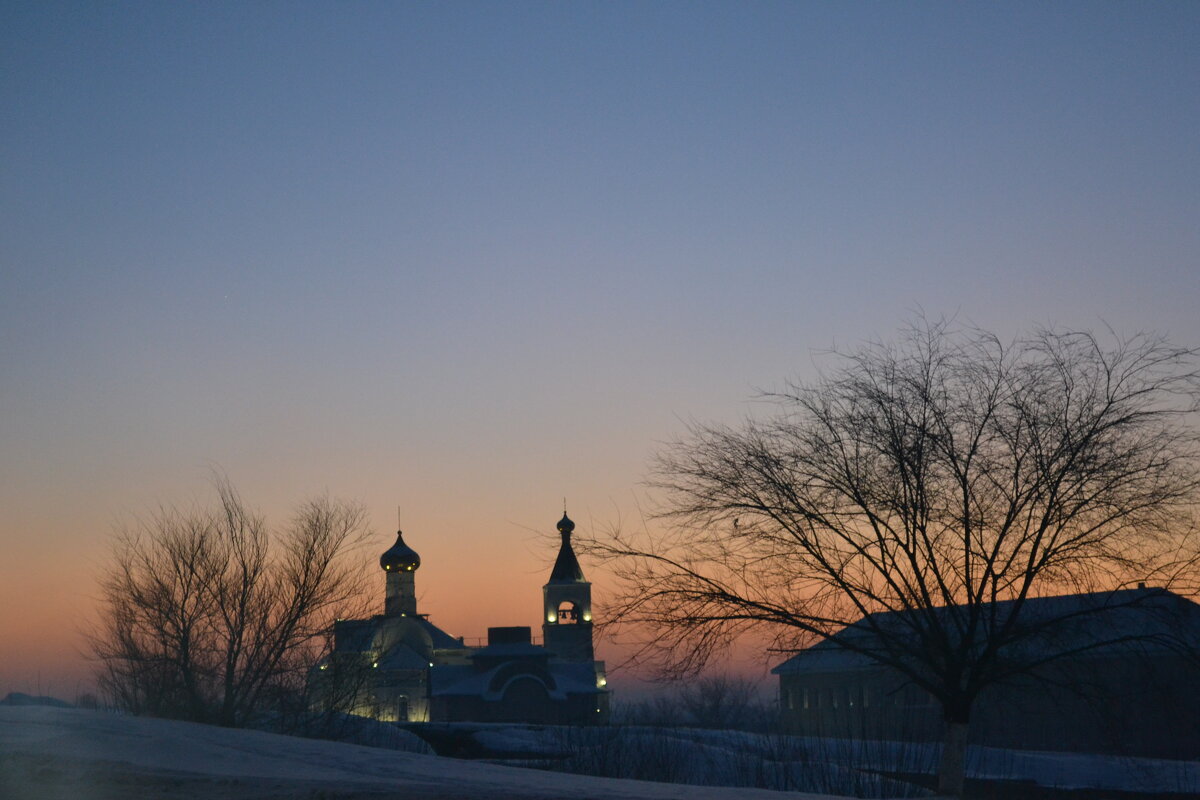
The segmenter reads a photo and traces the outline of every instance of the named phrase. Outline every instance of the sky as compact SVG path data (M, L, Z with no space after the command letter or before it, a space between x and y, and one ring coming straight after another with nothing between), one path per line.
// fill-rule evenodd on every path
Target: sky
M489 625L536 625L562 503L583 529L637 521L650 456L694 420L736 422L756 409L755 392L812 377L826 350L890 336L915 314L954 317L1012 338L1036 324L1160 332L1183 346L1200 346L1200 8L1193 3L748 2L2 3L0 19L0 691L48 688L68 697L87 677L79 631L96 617L97 577L115 529L158 505L204 502L212 469L226 473L250 504L278 522L303 498L325 493L366 503L382 551L392 544L398 517L423 563L417 579L421 608L450 633L483 637Z

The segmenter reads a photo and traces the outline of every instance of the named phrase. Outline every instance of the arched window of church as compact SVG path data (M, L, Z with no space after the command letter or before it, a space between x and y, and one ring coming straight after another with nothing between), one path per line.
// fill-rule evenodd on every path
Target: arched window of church
M565 601L559 605L557 613L557 620L559 624L576 624L580 621L580 617L577 604L569 601Z

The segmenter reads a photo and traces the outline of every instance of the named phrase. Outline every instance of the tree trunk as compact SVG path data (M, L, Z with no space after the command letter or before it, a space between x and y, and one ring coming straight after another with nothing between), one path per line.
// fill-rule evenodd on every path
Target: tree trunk
M945 733L944 745L939 766L938 781L938 794L953 797L962 797L965 777L965 758L968 728L968 722L947 719Z

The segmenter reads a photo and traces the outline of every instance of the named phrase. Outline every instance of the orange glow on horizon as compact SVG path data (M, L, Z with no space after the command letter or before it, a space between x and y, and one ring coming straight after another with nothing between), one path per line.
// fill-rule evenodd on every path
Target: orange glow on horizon
M545 515L541 535L514 525L502 526L496 533L488 522L477 523L488 535L470 535L472 527L462 519L454 520L460 536L437 535L424 524L410 527L405 539L422 557L422 566L415 573L419 612L452 636L462 636L468 641L484 641L489 627L527 625L539 639L542 622L542 587L548 578L558 546L554 514ZM18 550L19 557L0 565L3 599L0 609L0 640L5 644L0 660L0 695L12 691L49 693L68 701L95 688L84 633L97 622L97 575L108 556L108 536L98 536L86 541L86 547L66 562L52 552L26 546ZM373 577L365 601L370 613L383 613L386 571L378 567L378 555L391 545L394 534L376 532L372 546L360 553ZM645 670L621 669L632 647L596 636L597 658L609 664L609 683L615 680L617 690L629 680L639 684L647 675ZM731 661L728 668L740 674L763 673L760 650L745 659ZM603 598L607 578L602 569L581 559L585 575L593 582L597 598Z

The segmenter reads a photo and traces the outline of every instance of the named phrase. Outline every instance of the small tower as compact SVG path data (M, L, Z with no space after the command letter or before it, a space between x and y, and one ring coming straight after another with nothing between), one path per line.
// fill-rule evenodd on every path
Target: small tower
M385 616L415 616L417 612L415 589L415 570L421 565L420 556L403 542L402 530L398 530L395 544L381 555L380 564L386 575Z
M570 538L575 526L564 511L563 517L556 526L563 540L548 583L543 586L544 604L543 624L544 646L561 660L573 662L593 662L593 635L590 583L586 581L572 547Z

